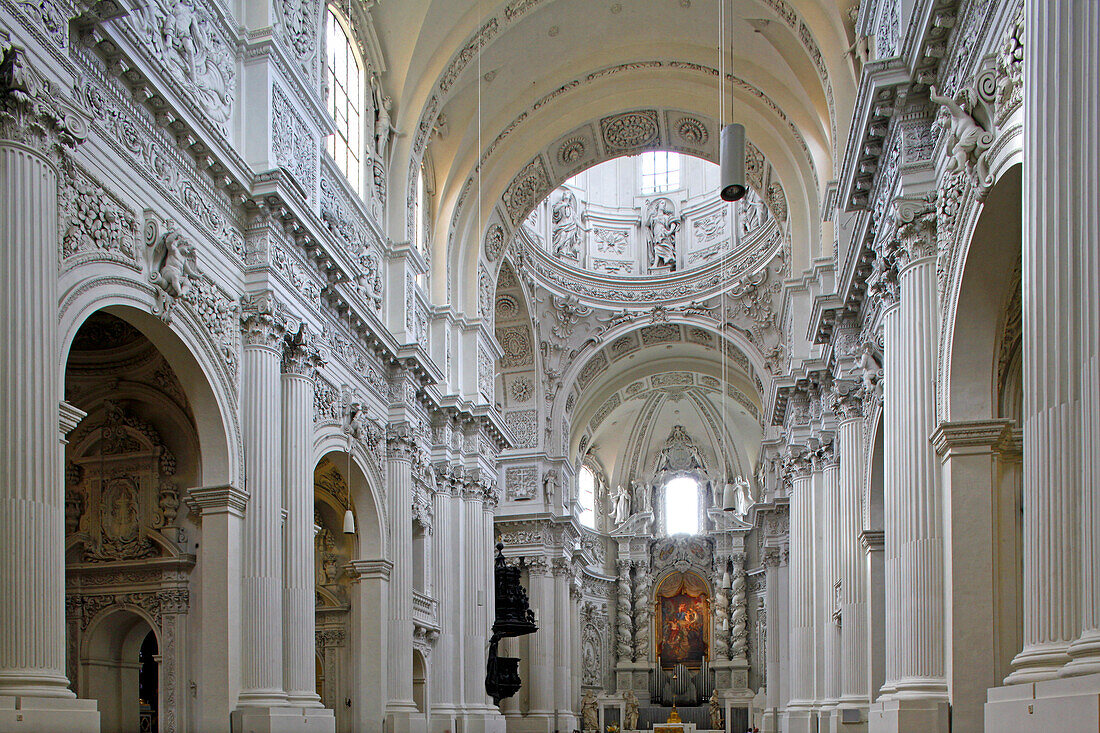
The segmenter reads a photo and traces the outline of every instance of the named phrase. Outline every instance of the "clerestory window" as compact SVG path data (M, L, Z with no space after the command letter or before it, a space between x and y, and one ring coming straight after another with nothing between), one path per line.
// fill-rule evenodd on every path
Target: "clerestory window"
M578 481L578 503L580 507L579 520L585 527L595 528L595 476L591 469L586 466L582 466L579 472Z
M363 146L362 96L363 90L362 68L348 32L330 7L326 14L327 42L327 61L326 66L328 110L336 124L336 132L325 141L327 149L356 192L361 193L363 175L361 153Z
M684 534L693 535L699 532L699 483L692 477L677 477L667 482L665 489L664 504L666 523L666 530L668 535Z
M678 153L663 151L644 152L640 157L641 173L641 184L640 191L643 195L668 192L680 187L680 157Z

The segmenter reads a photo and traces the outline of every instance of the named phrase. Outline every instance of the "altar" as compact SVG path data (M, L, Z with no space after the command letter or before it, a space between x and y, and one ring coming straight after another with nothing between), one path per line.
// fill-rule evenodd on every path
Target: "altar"
M696 733L697 729L696 723L682 722L678 722L654 723L652 729L656 733Z

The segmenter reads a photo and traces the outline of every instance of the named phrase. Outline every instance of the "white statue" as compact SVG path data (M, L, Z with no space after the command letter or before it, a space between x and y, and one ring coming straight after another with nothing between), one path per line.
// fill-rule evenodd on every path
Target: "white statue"
M650 484L633 480L631 484L632 502L635 512L652 512L651 498L652 494Z
M676 271L676 235L680 225L680 221L676 216L672 201L665 197L651 200L647 206L646 226L649 231L649 263L651 269L668 267L670 271Z
M554 255L580 261L581 228L578 218L576 198L572 192L565 190L560 198L553 204L551 216L552 220L552 232L551 237Z
M717 691L713 692L709 702L709 710L710 726L712 730L722 730L722 714L719 701L717 695Z
M762 225L766 221L767 207L754 190L750 189L749 193L741 200L741 214L740 218L742 233L746 235L750 233Z
M751 488L749 483L744 477L739 475L736 479L734 486L736 501L736 512L738 516L742 517L746 516L749 509L754 502L751 493Z
M378 158L384 165L388 163L388 148L391 136L397 132L397 128L393 126L391 116L392 98L383 92L378 75L374 74L371 78L371 84L376 110L376 117L374 133L375 150Z
M639 707L637 698L631 689L629 689L623 694L625 711L622 728L624 731L633 730L637 730L639 714Z
M586 691L581 703L581 709L582 727L584 731L598 731L599 725L599 720L597 702L594 692L590 689Z
M975 175L979 183L984 183L989 178L988 165L985 155L994 138L963 108L957 99L967 100L968 94L964 89L955 99L940 96L935 87L930 86L930 99L947 110L951 119L948 144L951 148L952 159L948 165L948 170L963 172L967 170L968 164L972 161L975 167Z
M613 498L614 504L614 520L616 524L621 524L626 521L630 514L630 500L628 491L624 486L620 485L617 489Z

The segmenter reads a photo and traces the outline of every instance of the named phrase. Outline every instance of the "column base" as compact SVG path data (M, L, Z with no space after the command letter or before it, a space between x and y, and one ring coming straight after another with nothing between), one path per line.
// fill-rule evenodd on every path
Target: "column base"
M823 731L831 733L863 733L867 731L869 702L857 699L848 702L840 700L832 711L828 727L823 727Z
M553 713L529 713L520 717L507 716L506 723L507 733L555 733L555 717Z
M486 706L485 711L471 711L464 713L461 717L461 733L506 733L506 721L503 715L494 707Z
M990 688L984 708L985 730L1000 733L1031 733L1035 731L1057 731L1061 733L1094 733L1100 729L1100 674Z
M1100 673L1100 631L1094 630L1069 645L1068 653L1071 659L1060 671L1060 676L1067 677L1089 675Z
M1013 685L1037 682L1057 678L1062 668L1071 661L1067 651L1068 645L1063 643L1057 643L1038 646L1031 646L1025 649L1012 660L1012 666L1014 670L1005 680L1005 685Z
M387 711L385 729L386 733L427 733L427 717L419 711L410 703L407 710L403 705L401 709Z
M780 719L781 724L780 729L788 733L817 733L817 716L815 712L811 710L788 710L781 714Z
M100 733L100 717L96 700L56 697L0 696L0 733L30 733L40 731L47 731L61 733Z
M236 733L335 733L335 719L333 710L325 708L282 706L273 707L245 707L239 708L231 713L231 730Z
M933 699L906 699L881 700L869 706L867 730L871 733L949 733L949 705L946 701Z

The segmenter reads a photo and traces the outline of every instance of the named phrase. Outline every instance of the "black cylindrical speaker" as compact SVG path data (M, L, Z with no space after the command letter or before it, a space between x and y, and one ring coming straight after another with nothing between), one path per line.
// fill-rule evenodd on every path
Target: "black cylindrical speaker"
M730 201L738 201L747 194L747 188L745 176L745 127L737 122L724 127L721 132L720 143L720 152L721 182L720 195L723 200Z

